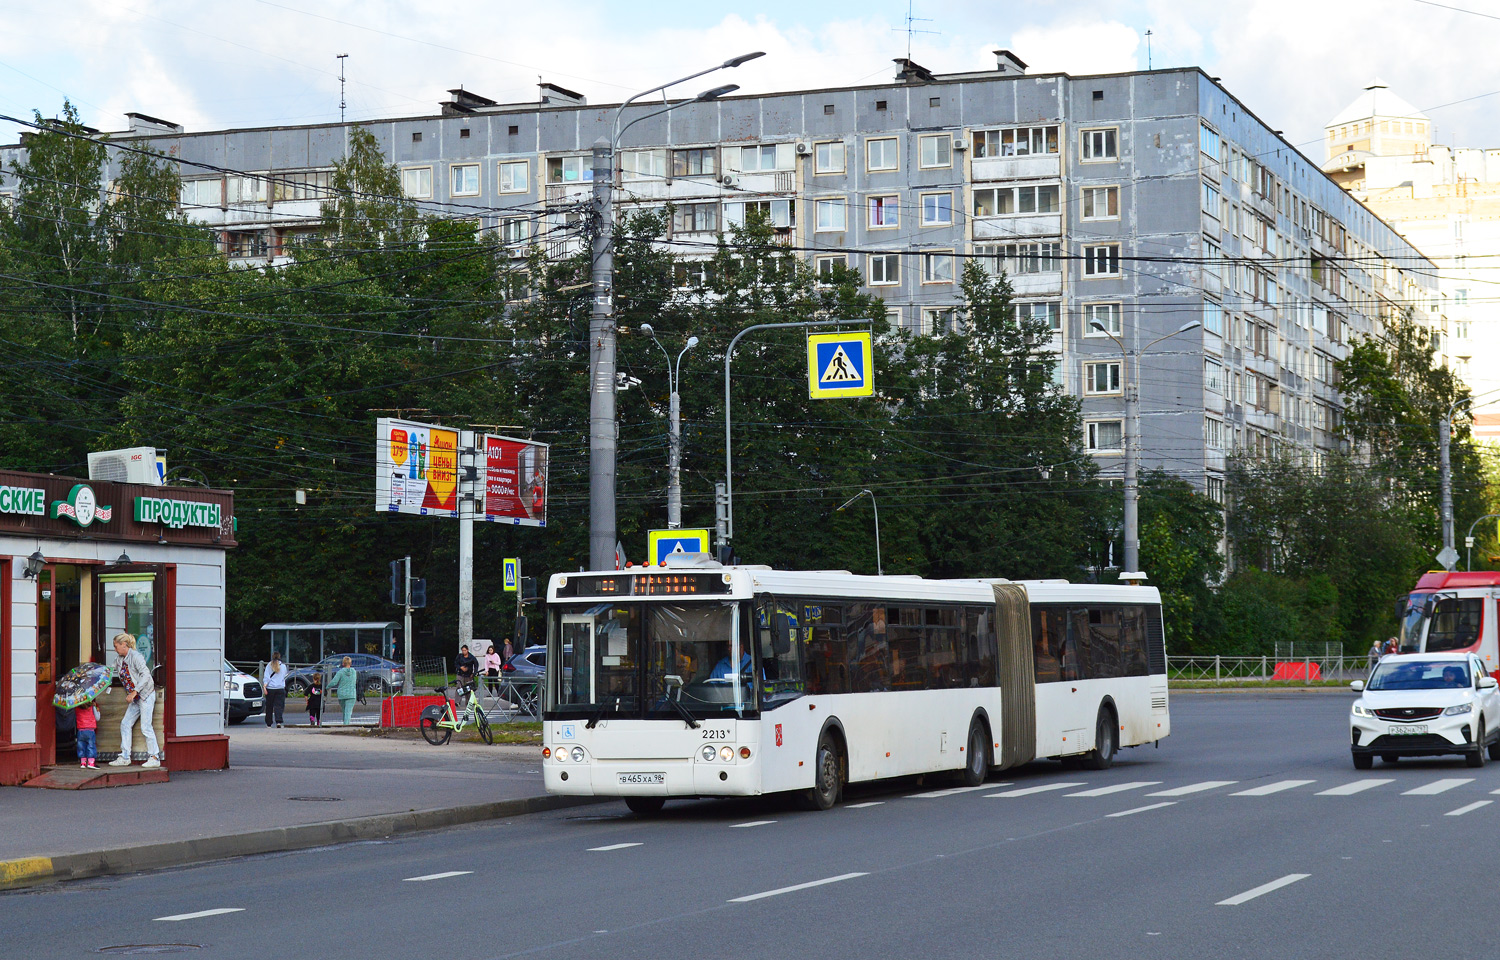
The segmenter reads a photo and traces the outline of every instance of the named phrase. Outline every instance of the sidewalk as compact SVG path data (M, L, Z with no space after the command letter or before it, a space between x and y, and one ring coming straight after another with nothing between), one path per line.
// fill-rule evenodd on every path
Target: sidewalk
M26 880L108 873L302 847L514 815L563 804L543 794L539 747L454 743L438 748L421 741L358 735L335 728L267 728L256 718L230 729L230 770L171 774L171 782L81 792L0 788L0 886Z

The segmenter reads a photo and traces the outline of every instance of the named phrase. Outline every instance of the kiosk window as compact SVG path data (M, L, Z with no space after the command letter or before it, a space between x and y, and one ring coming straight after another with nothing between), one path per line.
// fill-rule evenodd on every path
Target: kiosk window
M154 575L147 573L101 574L101 587L106 665L113 671L117 657L108 641L121 632L128 632L137 638L137 648L152 671L158 666L157 641L155 629Z

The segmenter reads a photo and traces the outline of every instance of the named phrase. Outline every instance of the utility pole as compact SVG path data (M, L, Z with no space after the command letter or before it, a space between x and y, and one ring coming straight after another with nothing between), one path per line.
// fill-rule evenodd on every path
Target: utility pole
M341 128L345 123L346 99L345 93L346 89L345 68L345 64L349 55L346 53L342 53L335 56L340 60L340 122Z
M471 430L460 430L457 469L457 498L459 530L458 639L460 645L473 645L473 537L478 494L478 478L476 440L477 434Z
M1451 488L1450 455L1451 422L1452 408L1440 418L1438 427L1441 489L1441 512L1443 552L1438 559L1451 571L1453 563L1442 558L1454 550L1454 527Z
M595 230L591 279L593 293L590 324L590 515L589 567L592 571L614 569L616 540L616 502L615 498L617 426L616 421L616 331L613 318L612 274L613 270L613 144L601 137L592 147L592 201Z
M668 496L668 529L677 529L681 527L681 491L680 478L682 447L680 411L680 366L683 356L700 342L696 336L689 337L674 366L671 355L656 337L651 323L644 323L640 325L640 331L651 337L666 358L669 381L669 473Z

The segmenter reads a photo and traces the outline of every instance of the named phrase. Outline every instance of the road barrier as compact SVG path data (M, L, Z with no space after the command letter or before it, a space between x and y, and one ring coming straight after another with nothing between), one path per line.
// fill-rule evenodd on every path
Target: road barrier
M1332 656L1306 656L1295 659L1279 659L1273 656L1192 656L1167 658L1167 673L1169 680L1222 682L1227 684L1247 682L1345 680L1366 679L1370 668L1368 656Z

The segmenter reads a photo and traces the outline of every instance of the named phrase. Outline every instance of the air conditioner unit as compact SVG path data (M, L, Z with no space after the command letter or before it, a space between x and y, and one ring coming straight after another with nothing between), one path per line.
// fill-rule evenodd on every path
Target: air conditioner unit
M94 481L119 482L158 486L162 485L162 473L156 449L152 447L137 447L124 449L89 453L87 457L89 479Z
M735 174L729 173L724 173L720 179L723 186L727 188L732 188L737 186L739 182L739 178Z
M812 147L810 143L805 141L798 141L795 145L795 151L798 156L806 156L812 154Z
M969 148L968 144L965 140L959 139L952 144L952 152L966 152Z

